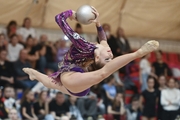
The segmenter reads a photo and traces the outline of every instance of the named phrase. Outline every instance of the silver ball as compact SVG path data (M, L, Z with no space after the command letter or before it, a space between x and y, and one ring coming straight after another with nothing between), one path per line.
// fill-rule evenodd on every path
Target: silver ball
M93 20L97 17L96 16L93 12L92 14L93 8L92 10L91 6L87 5L82 5L84 6L79 7L76 12L76 15L77 21L83 24L89 24L92 23L88 20Z

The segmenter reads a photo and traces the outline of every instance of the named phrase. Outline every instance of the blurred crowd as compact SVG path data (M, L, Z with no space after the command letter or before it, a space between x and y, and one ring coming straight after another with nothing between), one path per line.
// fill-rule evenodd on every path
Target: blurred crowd
M63 38L59 38L55 43L49 40L47 35L43 34L38 38L37 37L35 29L31 25L31 18L25 18L21 27L18 27L16 21L10 21L6 28L0 34L0 111L0 118L3 120L176 120L174 119L180 120L180 94L180 80L174 77L171 68L163 59L163 52L159 50L155 52L155 61L150 61L151 54L147 55L140 59L133 61L110 76L102 82L92 87L90 93L86 96L79 98L66 95L57 90L47 88L37 81L31 81L27 75L21 69L25 67L30 67L48 75L49 75L58 70L58 63L62 61L64 54L68 51L69 47L67 44L67 40ZM103 24L102 26L108 39L108 43L112 50L114 57L120 56L129 53L133 51L122 28L118 28L115 36L111 34L111 29L109 24ZM77 23L74 30L86 39L89 40L88 36L84 33L81 25ZM179 71L180 65L176 65ZM96 42L99 42L98 37Z

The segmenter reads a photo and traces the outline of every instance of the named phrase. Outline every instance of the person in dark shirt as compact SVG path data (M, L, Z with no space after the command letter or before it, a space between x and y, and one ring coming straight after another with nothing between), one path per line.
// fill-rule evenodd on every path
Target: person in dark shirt
M126 37L124 33L124 30L120 27L119 26L116 32L116 43L117 41L118 49L116 51L118 56L121 55L126 54L131 52L131 48L127 38Z
M26 39L25 49L27 50L28 54L27 59L31 64L32 68L36 68L37 62L37 61L39 58L40 57L38 49L35 47L35 42L33 38L30 36L32 35L28 36L27 41Z
M56 94L56 95L55 99L50 102L49 106L49 110L52 115L55 116L55 119L61 119L59 118L63 115L68 115L70 110L69 111L69 106L67 102L65 101L65 97L63 93L59 92Z
M40 72L45 73L45 69L47 68L53 70L53 71L57 71L58 70L57 63L55 61L56 51L55 47L52 42L48 41L48 37L44 34L43 33L40 37L40 38L39 42L40 41L35 47L36 50L39 51L39 61L38 59L36 67Z
M0 34L0 50L7 49L8 41L6 39L5 34L1 33Z
M48 115L48 117L51 116L47 114L49 114L49 101L47 91L41 91L40 95L39 93L38 101L34 103L33 108L34 106L34 111L39 120L41 120L47 118ZM51 117L52 118L53 118L52 114ZM48 120L50 120L49 118Z
M3 50L0 50L0 86L5 86L7 84L12 84L13 86L14 82L14 75L13 77L14 71L12 67L12 63L11 63L6 60L7 52L5 49L1 49Z
M139 95L137 94L133 96L131 102L132 103L128 106L127 107L126 112L127 120L140 120L141 113L139 99Z
M153 70L152 68L153 71L157 76L158 79L158 76L163 75L165 75L166 78L170 73L171 75L171 71L169 70L169 66L163 61L162 56L162 51L157 51L156 54L156 63L155 61L152 65Z
M24 92L24 93L23 97L21 101L21 113L23 120L27 119L30 120L28 119L38 120L38 119L34 112L33 103L34 97L34 93L28 89Z
M123 116L124 115L126 111L125 110L124 104L123 95L122 93L117 93L115 97L113 102L108 105L108 111L107 109L108 113L108 114L112 114L114 119L116 120L120 120L121 116Z
M0 87L0 119L3 119L8 118L8 114L5 108L3 96L2 98L2 91L3 87L1 85Z
M20 52L19 59L14 63L15 77L16 83L15 81L15 85L17 88L28 89L26 88L31 88L38 82L36 81L31 81L26 73L24 73L22 69L25 67L31 67L31 65L27 60L27 55L28 57L27 53L28 54L26 49L22 49Z
M140 100L142 104L144 103L143 107L142 120L155 120L156 114L156 106L158 98L158 92L155 88L154 90L155 80L153 77L149 77L147 80L148 88L142 92L142 94Z

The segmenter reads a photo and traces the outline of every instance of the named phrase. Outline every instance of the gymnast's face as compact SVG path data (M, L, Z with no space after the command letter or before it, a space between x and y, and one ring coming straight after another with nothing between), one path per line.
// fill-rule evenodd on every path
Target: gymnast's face
M98 54L95 59L96 63L98 63L102 65L103 66L107 63L111 61L113 59L113 55L111 51L110 47L101 47L99 50Z

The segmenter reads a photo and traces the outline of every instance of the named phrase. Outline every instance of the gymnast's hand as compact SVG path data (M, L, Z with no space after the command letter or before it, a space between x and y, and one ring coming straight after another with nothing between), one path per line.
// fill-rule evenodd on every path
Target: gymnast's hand
M99 23L99 19L97 18L99 18L99 14L97 10L92 6L91 5L92 10L93 8L92 13L94 13L96 17L94 20L90 20L90 21L95 23Z
M74 20L77 21L76 14L76 12L72 10L72 16L69 17L70 20Z

